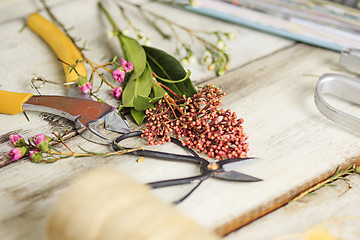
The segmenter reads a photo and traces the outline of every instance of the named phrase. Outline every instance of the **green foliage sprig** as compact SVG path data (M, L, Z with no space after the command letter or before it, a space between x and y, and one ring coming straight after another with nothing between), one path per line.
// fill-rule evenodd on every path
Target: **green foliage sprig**
M163 85L170 90L167 94L174 94L190 97L196 93L196 91L189 76L190 72L186 72L179 62L175 58L163 51L158 49L142 45L135 39L127 36L121 31L109 13L100 1L97 5L105 15L112 27L119 41L124 57L128 61L133 63L134 69L129 78L125 83L124 90L122 94L122 104L119 108L129 108L132 115L137 124L140 125L146 116L145 110L151 107L152 104L163 98L166 93L160 86Z

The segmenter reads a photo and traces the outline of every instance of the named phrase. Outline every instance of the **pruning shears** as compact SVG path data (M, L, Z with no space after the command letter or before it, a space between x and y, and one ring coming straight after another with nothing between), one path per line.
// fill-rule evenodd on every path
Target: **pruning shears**
M25 110L45 112L61 116L70 120L75 123L76 130L81 136L90 141L100 144L107 145L112 142L100 133L100 126L103 122L105 125L105 129L121 133L125 133L130 132L130 128L126 119L120 115L117 109L105 103L89 100L90 97L73 88L78 88L75 84L69 87L69 92L72 97L60 96L44 96L34 95L30 93L18 93L0 90L0 113L11 114L16 114ZM77 94L83 98L77 98Z
M257 162L258 159L252 157L246 158L240 158L228 159L220 161L212 162L200 157L197 153L183 145L180 140L171 137L171 142L187 150L192 155L183 155L142 149L134 151L128 152L128 154L145 157L149 157L167 161L186 162L196 164L200 166L200 174L195 176L159 181L148 183L149 186L155 189L164 187L188 184L198 182L198 184L185 196L175 203L179 203L187 197L205 180L212 177L215 178L228 181L241 182L255 182L262 181L262 179L241 173L233 170L248 164ZM124 134L113 141L112 145L113 151L119 151L127 148L120 146L120 142L126 139L134 137L140 137L142 133L141 131L136 131Z

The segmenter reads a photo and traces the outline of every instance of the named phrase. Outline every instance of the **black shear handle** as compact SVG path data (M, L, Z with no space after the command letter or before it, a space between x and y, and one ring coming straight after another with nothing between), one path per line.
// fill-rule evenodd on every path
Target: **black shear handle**
M148 183L149 186L155 189L155 188L159 188L171 186L181 185L185 184L189 184L193 182L194 181L202 181L208 178L210 176L207 174L203 174L199 175L190 177L182 178L167 180L159 181Z
M140 150L134 151L127 153L133 155L153 158L171 161L184 161L199 164L203 163L203 159L198 156L194 151L186 147L182 146L180 141L172 138L172 142L180 146L184 149L190 152L193 156L189 155L185 155L169 153L157 151L147 150ZM132 132L125 134L124 134L115 139L112 144L112 147L114 151L119 151L123 149L127 149L129 148L119 146L119 143L124 140L128 138L141 136L141 131L134 131L136 132Z

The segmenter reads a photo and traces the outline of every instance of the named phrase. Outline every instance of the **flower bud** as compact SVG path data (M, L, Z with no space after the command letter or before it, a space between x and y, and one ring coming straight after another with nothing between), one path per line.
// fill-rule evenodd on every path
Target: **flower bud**
M33 139L34 143L38 149L39 149L44 152L48 152L49 150L49 141L45 135L43 134L39 134L33 137Z
M128 63L125 59L121 58L121 65L123 69L125 72L125 73L133 71L133 67L134 67L133 63L129 62Z
M130 34L130 30L128 28L124 28L126 29L122 30L122 34L126 36L129 36Z
M11 143L16 147L19 147L26 146L26 145L25 141L23 137L17 134L11 134L9 138Z
M229 41L235 41L237 38L237 33L235 32L229 32L231 33L226 33L225 35Z
M37 163L42 162L43 158L42 154L40 152L33 150L28 152L30 153L29 154L30 158L32 161L33 162Z
M92 86L90 82L85 77L81 75L79 75L78 78L78 86L82 91L84 93L88 93L89 90L92 90Z
M140 41L144 39L145 37L145 36L142 31L138 31L137 34L136 38L137 38L138 41Z
M113 78L119 83L121 83L125 78L125 72L122 68L118 68L114 71L113 72Z
M152 43L151 42L149 38L146 38L144 42L144 45L147 46L151 46Z
M213 62L213 58L211 53L209 52L211 51L206 50L208 51L205 51L201 60L201 64L206 65L208 65L212 63Z
M219 50L224 50L226 47L225 43L220 39L219 39L216 44L217 48L221 49Z
M111 39L112 38L116 36L117 34L117 32L109 30L110 31L106 31L107 38Z
M88 81L89 80L85 77L81 75L78 75L78 85L79 87L86 84Z
M224 69L222 68L218 70L218 74L219 76L223 76L225 73Z
M213 63L209 65L208 68L209 71L213 71L215 68L215 64Z
M15 161L19 159L24 156L27 151L27 148L25 147L15 147L17 148L13 148L7 155L11 157L11 161Z
M189 63L195 63L196 59L196 58L192 52L191 52L188 57Z
M121 87L118 87L114 88L111 92L110 90L110 94L116 98L116 99L120 99L123 92L122 88Z
M184 57L181 61L181 65L185 66L189 64L189 61L187 57Z

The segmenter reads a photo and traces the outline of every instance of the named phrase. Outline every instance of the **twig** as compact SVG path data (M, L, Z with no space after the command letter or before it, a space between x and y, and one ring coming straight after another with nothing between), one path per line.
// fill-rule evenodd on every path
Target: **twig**
M327 179L319 183L314 186L303 192L292 200L292 201L296 201L304 197L310 193L315 191L339 179L347 181L349 180L345 177L347 176L354 173L355 169L355 164L352 164L344 170L342 171L341 172L339 167L338 167L334 175L333 175Z

